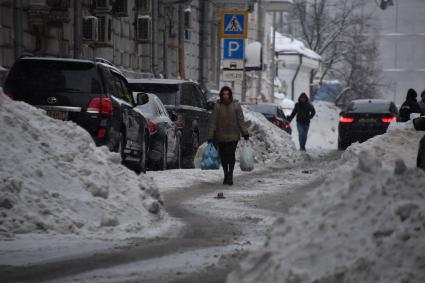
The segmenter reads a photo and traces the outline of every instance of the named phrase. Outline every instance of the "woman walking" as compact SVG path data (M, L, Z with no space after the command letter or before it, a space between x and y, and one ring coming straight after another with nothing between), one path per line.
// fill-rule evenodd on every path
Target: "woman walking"
M250 138L245 123L242 109L239 103L233 99L231 87L225 86L221 88L219 95L220 99L215 103L210 122L208 134L208 142L214 142L218 145L220 157L224 173L224 177L223 184L233 185L233 172L235 164L235 152L241 135L247 140Z
M310 124L310 120L312 119L316 112L313 106L309 101L308 97L304 92L301 93L295 106L289 118L290 123L296 115L297 116L296 120L297 122L297 126L299 138L300 150L305 152L305 146L307 139L308 132Z

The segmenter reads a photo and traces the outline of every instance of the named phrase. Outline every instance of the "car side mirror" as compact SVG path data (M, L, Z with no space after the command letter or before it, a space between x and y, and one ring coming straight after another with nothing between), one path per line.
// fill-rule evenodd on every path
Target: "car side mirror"
M176 112L175 113L174 111L170 113L170 118L172 122L176 122L178 118Z
M414 128L418 131L425 131L425 116L419 116L421 117L414 118L413 121Z
M137 96L137 105L143 105L147 103L148 101L149 103L149 98L148 94L144 93L138 93Z
M214 108L215 102L211 101L208 101L206 104L206 109L208 110L212 110Z

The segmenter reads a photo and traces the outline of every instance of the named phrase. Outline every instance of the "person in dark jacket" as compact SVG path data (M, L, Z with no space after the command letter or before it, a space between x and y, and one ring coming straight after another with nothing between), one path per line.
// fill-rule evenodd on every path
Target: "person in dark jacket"
M409 120L410 120L410 114L412 113L416 113L423 114L421 110L417 101L417 94L415 90L411 88L407 91L406 99L401 106L399 110L399 121L401 122L405 122Z
M224 177L223 184L233 185L233 172L235 164L235 153L241 134L247 141L249 138L249 134L246 125L245 125L243 112L239 102L233 99L232 91L229 87L225 86L221 88L219 95L221 97L214 106L210 120L208 135L208 142L214 142L218 145L220 157L224 173Z
M425 90L423 90L421 94L421 99L418 103L419 106L421 110L423 116L424 114L425 116Z
M309 130L310 121L316 113L313 105L309 102L309 98L305 93L301 93L295 106L289 118L289 121L292 121L295 116L297 116L296 120L297 122L297 127L299 138L300 150L305 152L305 146L307 139L308 130Z

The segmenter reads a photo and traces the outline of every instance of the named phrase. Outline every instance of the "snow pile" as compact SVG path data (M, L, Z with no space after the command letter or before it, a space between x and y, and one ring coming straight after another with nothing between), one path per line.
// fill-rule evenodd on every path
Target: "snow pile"
M323 101L314 101L313 105L315 108L316 114L311 121L309 131L307 143L313 148L318 149L337 149L338 131L339 115L340 109L332 103L327 102Z
M160 210L161 202L157 188L151 182L140 177L120 164L119 154L109 152L106 147L96 147L88 133L72 122L64 122L48 118L43 111L21 102L14 102L4 95L0 96L0 237L9 238L21 233L51 233L105 236L116 236L121 231L124 235L143 232L147 234L167 222L167 215Z
M260 113L255 112L243 107L245 120L251 137L249 140L250 145L254 151L254 157L257 162L267 162L282 159L287 160L291 159L295 160L299 157L299 153L298 153L290 135L269 121ZM239 151L236 155L239 156Z
M425 132L416 131L411 120L405 123L391 123L391 124L386 134L377 136L362 143L354 143L344 152L343 159L348 160L352 159L352 155L357 155L362 151L366 150L374 153L378 159L382 161L384 166L388 165L392 166L396 160L400 159L404 161L408 167L415 167L418 148L420 139L424 136Z
M292 209L287 217L280 219L275 225L264 248L257 252L251 254L241 263L239 268L229 275L227 282L287 282L300 283L317 282L342 283L346 282L381 283L401 282L420 283L425 282L425 194L425 173L413 167L418 142L423 133L413 131L408 124L395 126L385 135L376 137L365 143L352 145L344 155L337 170L330 175L318 189L311 193L308 199L299 207ZM406 164L403 160L409 160Z

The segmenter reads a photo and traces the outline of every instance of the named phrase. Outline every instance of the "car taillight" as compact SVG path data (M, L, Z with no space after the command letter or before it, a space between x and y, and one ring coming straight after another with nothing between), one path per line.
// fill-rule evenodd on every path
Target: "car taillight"
M277 116L274 116L274 121L275 125L276 125L281 128L282 126L281 122L282 121L278 120Z
M106 134L106 129L104 128L100 128L97 133L97 138L101 139L105 138Z
M151 134L155 133L157 130L157 125L154 123L150 121L148 123L148 129Z
M339 120L341 123L352 123L354 120L355 119L351 117L347 117L341 116Z
M13 94L10 90L6 90L5 92L4 90L4 94L10 98L10 99L15 100L15 96Z
M175 122L176 127L179 128L184 128L184 120L182 115L181 114L177 114L177 120Z
M396 117L394 116L390 117L385 117L381 118L381 121L384 123L390 123L396 121Z
M95 98L91 99L87 107L87 112L90 113L94 113L99 114L103 116L107 116L111 115L113 109L112 104L112 100L109 98Z

